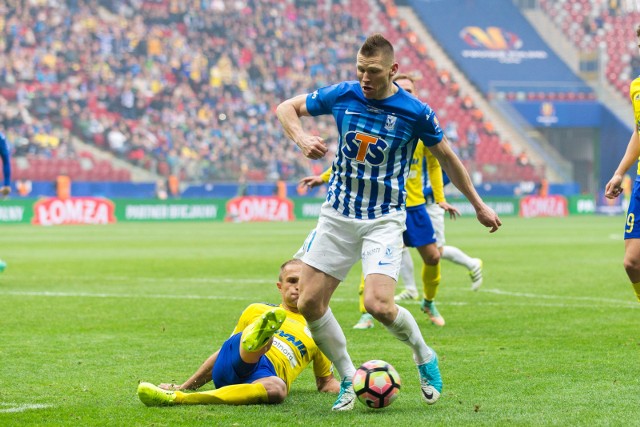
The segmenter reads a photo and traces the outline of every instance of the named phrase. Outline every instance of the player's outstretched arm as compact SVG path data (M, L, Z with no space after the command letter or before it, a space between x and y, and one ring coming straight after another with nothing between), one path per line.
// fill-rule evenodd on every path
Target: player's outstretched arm
M325 184L325 182L322 178L321 176L309 176L302 178L299 182L299 186L311 188L314 188L321 185Z
M640 155L640 142L637 129L635 129L631 137L624 155L618 167L610 180L605 187L605 196L610 199L614 199L622 193L622 181L624 175L632 165L633 165Z
M445 136L441 142L433 146L428 147L433 155L434 155L453 183L463 194L475 209L477 218L480 223L489 228L491 233L495 232L502 224L497 214L488 206L484 203L472 184L470 177L464 166L455 153L454 153Z
M289 99L277 106L276 113L278 118L283 127L284 131L288 138L295 142L307 158L314 160L322 158L327 153L328 149L322 138L318 136L307 134L303 129L300 117L310 115L306 107L306 93Z
M161 388L167 390L196 390L212 380L212 370L219 353L219 349L207 359L189 379L180 385L169 383L163 383L158 386Z
M336 378L332 375L324 377L316 377L316 383L318 391L322 392L333 393L337 394L340 390L340 384Z

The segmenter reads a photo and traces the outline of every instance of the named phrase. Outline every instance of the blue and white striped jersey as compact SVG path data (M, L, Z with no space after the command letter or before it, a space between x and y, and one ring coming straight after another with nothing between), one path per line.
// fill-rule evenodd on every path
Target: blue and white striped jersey
M405 184L418 138L427 146L432 146L442 141L443 133L435 114L430 107L399 87L397 93L383 100L365 99L358 81L349 81L322 88L308 95L306 101L307 109L311 115L333 114L338 127L339 140L326 199L337 211L346 216L359 219L374 219L393 211L403 210L406 202Z

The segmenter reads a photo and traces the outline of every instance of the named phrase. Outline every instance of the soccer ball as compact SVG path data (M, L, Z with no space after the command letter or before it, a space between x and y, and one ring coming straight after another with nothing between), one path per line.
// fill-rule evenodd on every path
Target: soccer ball
M370 360L359 367L353 377L352 383L354 391L360 402L371 408L379 409L388 406L397 398L401 385L400 377L394 367L386 362L381 360Z

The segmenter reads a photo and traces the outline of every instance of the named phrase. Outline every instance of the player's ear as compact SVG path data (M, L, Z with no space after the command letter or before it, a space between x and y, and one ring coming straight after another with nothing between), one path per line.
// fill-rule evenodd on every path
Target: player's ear
M392 77L396 75L398 71L399 67L399 65L397 62L393 64L390 72L390 76Z

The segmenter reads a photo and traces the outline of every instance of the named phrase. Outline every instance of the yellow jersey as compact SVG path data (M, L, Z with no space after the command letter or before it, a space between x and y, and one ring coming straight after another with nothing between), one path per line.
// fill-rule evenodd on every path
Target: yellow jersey
M633 107L636 130L640 135L640 77L637 77L631 82L630 87L630 96ZM640 175L640 162L638 166L637 174Z
M266 356L272 363L279 378L284 380L289 391L292 383L312 361L315 377L326 377L332 375L332 365L328 358L322 353L315 343L307 326L307 322L301 314L286 310L287 316L284 322L274 336L273 345L267 352ZM243 312L234 330L232 335L242 332L245 328L264 313L273 309L274 305L255 303L246 308Z
M435 203L438 203L446 201L444 194L444 187L441 167L438 161L424 144L419 140L413 155L408 178L405 185L407 194L406 201L406 207L412 207L427 203L424 194L424 178L423 174L425 173L423 163L426 157L427 171L428 175L433 191ZM332 170L329 168L321 174L321 178L325 183L329 182Z

